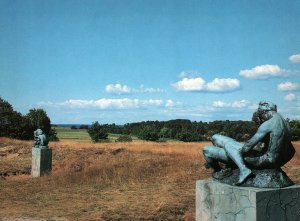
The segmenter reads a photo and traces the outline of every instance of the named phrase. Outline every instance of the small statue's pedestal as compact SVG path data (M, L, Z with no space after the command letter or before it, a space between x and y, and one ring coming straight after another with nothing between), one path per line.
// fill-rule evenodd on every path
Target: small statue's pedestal
M32 150L32 166L31 173L32 177L39 177L47 174L51 172L52 168L52 150L48 148L39 148L33 147Z
M225 221L300 221L300 185L294 185L289 187L272 189L247 187L238 187L220 183L212 180L198 180L196 183L196 221L210 221L214 220Z

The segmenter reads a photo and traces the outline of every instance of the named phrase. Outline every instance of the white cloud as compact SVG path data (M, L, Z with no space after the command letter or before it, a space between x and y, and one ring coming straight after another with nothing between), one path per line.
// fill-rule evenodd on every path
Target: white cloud
M216 78L211 82L206 83L204 79L200 77L196 78L183 78L182 80L172 84L177 90L182 91L207 91L216 92L231 91L236 89L240 87L240 83L238 79L234 79L228 78L224 79Z
M139 89L131 88L128 86L117 83L115 84L110 84L105 87L105 91L108 93L121 95L120 94L138 93L160 93L165 92L165 90L158 88L145 88L144 85L141 85Z
M291 74L293 72L283 69L282 69L277 65L271 65L267 64L265 65L257 66L251 69L241 70L239 74L244 77L246 78L255 79L267 79L273 77L287 76Z
M107 93L118 94L126 94L131 93L131 88L126 85L122 85L118 83L116 84L110 84L105 87L105 89Z
M169 99L168 101L167 99L165 106L168 107L173 107L174 106L174 102L173 101Z
M296 95L292 93L287 94L284 98L284 100L288 101L292 101L296 99Z
M165 103L163 100L157 99L150 99L146 100L134 99L125 98L119 99L114 99L100 98L102 99L94 100L88 100L72 99L57 103L49 102L41 102L37 105L41 106L58 107L80 108L89 108L110 109L128 109L133 108L148 107L152 107L166 105L170 103L168 99Z
M172 85L178 90L183 91L199 91L204 90L205 86L205 80L199 77L197 78L184 78L180 81L179 81Z
M231 104L220 101L214 101L213 103L213 107L221 108L225 107L229 107L230 105Z
M296 83L288 82L283 82L285 83L281 83L277 85L277 89L281 91L287 91L298 90L300 87L300 85Z
M240 87L240 83L238 79L230 79L232 78L222 79L216 78L211 82L207 83L206 88L206 90L215 92L230 91L236 89Z
M235 108L243 108L248 107L250 106L250 102L246 100L239 100L241 101L227 102L228 103L221 101L214 101L213 103L213 107L220 108L230 107Z
M148 105L153 106L159 106L163 104L163 100L155 99L157 100L153 99L148 99L150 100L141 100L140 103L142 106L150 106Z
M299 63L300 61L300 54L294 54L296 55L291 55L289 58L289 60L293 63Z
M250 105L250 102L246 100L242 100L240 101L234 101L231 106L235 108L242 108L246 107Z

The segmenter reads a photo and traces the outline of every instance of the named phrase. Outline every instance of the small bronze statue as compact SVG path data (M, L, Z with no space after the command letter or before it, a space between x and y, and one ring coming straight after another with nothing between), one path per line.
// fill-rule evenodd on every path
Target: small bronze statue
M40 129L36 129L38 130L34 131L34 141L35 139L34 147L37 148L48 148L48 140L46 136L42 130Z
M290 128L288 123L277 111L277 107L274 103L264 101L259 103L259 106L257 110L253 115L253 120L259 124L259 128L252 138L247 141L243 144L238 142L231 138L217 134L212 137L212 142L215 146L208 146L204 147L203 152L206 162L206 166L213 169L213 177L220 181L227 177L232 176L232 170L238 166L239 172L238 180L234 183L226 182L229 184L240 185L244 184L249 177L257 175L252 172L255 171L268 171L259 177L258 175L253 186L260 187L281 187L294 184L292 182L280 168L290 160L294 156L295 150L291 142L290 135ZM268 182L273 180L276 175L279 180L277 184L268 184ZM225 165L222 169L220 162Z

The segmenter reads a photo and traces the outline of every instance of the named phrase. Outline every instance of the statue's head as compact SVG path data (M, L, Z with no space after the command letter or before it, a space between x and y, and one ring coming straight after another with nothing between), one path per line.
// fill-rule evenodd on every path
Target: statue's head
M36 131L36 135L42 135L43 133L44 132L40 129L37 129Z
M273 112L277 112L277 108L276 104L274 104L271 102L265 101L261 101L259 104L258 110L257 110L259 117L262 122L269 120L271 117L272 119L272 114Z

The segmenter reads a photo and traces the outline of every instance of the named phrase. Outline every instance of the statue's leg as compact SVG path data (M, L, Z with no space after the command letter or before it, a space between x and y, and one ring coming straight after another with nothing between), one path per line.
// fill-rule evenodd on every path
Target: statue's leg
M212 142L220 147L224 149L230 159L239 167L240 172L239 181L235 184L239 185L243 183L251 174L252 173L250 169L245 165L241 152L243 145L240 143L231 138L221 135L214 135L212 138Z
M224 149L214 146L205 146L203 149L203 154L206 161L208 165L212 168L213 168L214 172L220 171L221 169L219 162L223 162L226 163L230 160L227 155Z

